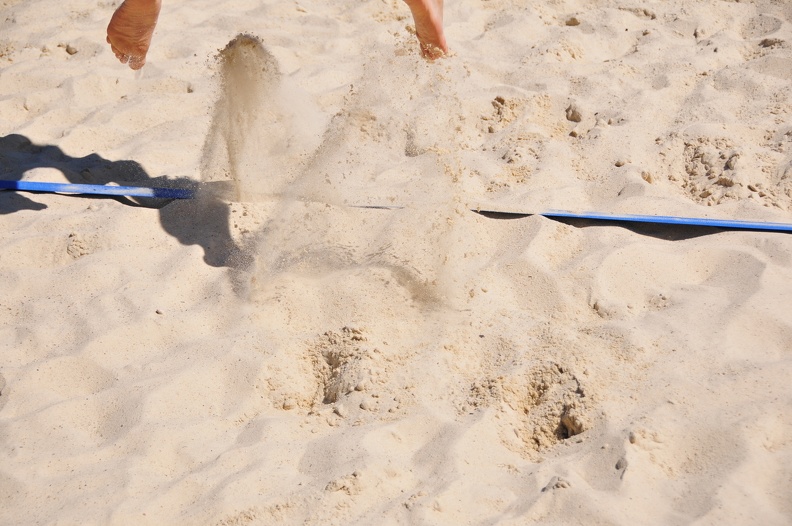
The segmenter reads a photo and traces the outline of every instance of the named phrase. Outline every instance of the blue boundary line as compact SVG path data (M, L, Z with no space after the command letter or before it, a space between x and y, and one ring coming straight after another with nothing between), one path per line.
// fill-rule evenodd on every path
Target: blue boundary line
M626 214L622 215L593 212L576 213L567 211L553 210L537 213L489 210L477 208L472 210L476 212L494 213L510 215L539 215L551 218L566 218L596 220L619 222L629 222L691 226L700 226L751 230L792 232L792 224L783 223L672 216L638 215ZM192 189L158 188L60 183L0 180L0 189L24 191L140 197L147 197L169 199L192 199L195 193ZM381 209L400 208L385 206L361 206L356 207Z
M46 192L63 193L139 197L148 197L168 199L190 199L194 197L194 192L189 189L163 188L155 188L82 184L59 183L24 181L15 181L1 180L0 189L5 189L21 191Z
M590 212L577 213L562 211L551 210L537 214L547 217L590 219L608 221L616 221L693 226L701 226L725 228L771 231L781 231L792 232L792 224L766 222L720 219L671 216L637 215L625 214L625 215Z

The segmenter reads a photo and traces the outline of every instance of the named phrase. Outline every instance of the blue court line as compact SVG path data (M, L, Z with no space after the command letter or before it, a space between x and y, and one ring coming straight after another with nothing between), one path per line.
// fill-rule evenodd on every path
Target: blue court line
M118 186L83 184L57 183L44 182L0 180L0 189L5 189L23 191L46 192L119 196L140 197L148 197L168 199L190 199L194 197L194 192L189 189L136 187L128 186Z
M473 211L480 212L511 215L539 215L551 218L567 218L609 221L694 226L700 226L752 230L792 232L792 224L782 223L721 219L674 216L639 215L625 214L610 214L595 212L584 212L578 213L566 211L553 210L537 213L514 212L479 209Z
M556 210L534 213L517 211L489 210L477 208L471 210L479 212L521 216L539 215L551 218L566 218L624 222L679 225L684 226L700 226L748 230L792 232L792 224L768 222L674 216L637 215L627 214L610 214L595 212L585 212L579 213ZM195 193L192 189L157 188L79 184L0 180L0 189L27 191L138 197L148 197L168 199L192 199ZM401 207L396 206L352 205L361 208L392 209Z

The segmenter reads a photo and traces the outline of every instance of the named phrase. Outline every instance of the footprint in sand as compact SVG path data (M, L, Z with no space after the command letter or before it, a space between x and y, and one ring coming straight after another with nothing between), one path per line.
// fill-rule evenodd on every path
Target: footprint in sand
M548 362L515 374L478 381L471 387L467 407L476 408L495 406L498 410L497 424L501 429L501 435L504 445L528 457L534 456L536 452L546 450L558 443L582 433L591 427L584 391L577 376L564 366Z

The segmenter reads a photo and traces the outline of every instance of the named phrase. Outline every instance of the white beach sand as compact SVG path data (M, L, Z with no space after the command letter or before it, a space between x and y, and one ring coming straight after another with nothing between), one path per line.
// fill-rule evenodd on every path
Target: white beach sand
M445 17L451 56L431 64L419 58L408 9L400 0L219 0L165 1L148 63L138 74L117 63L105 42L105 28L117 3L80 0L0 0L0 179L198 187L197 199L170 202L0 191L0 524L791 524L792 512L792 234L480 215L469 208L538 212L549 209L711 217L792 223L792 4L787 0L570 0L566 1L448 0Z

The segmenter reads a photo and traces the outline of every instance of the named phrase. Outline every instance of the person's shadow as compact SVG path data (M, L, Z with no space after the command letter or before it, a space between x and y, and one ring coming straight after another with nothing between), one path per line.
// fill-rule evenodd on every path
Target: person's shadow
M26 172L35 168L53 168L61 171L70 183L103 185L110 183L148 187L164 187L190 189L194 191L197 198L171 201L151 198L133 200L122 197L90 196L80 198L101 199L113 199L130 206L139 206L159 208L162 228L185 245L200 245L204 250L204 260L209 266L239 268L245 266L247 261L242 249L232 239L229 227L230 206L208 187L224 183L209 183L201 185L187 178L150 177L140 164L132 160L111 161L94 154L79 158L66 155L59 147L51 145L37 145L23 135L12 134L0 137L0 180L20 181ZM48 207L28 195L35 196L35 192L24 195L17 191L0 191L0 216L24 210L43 210Z

